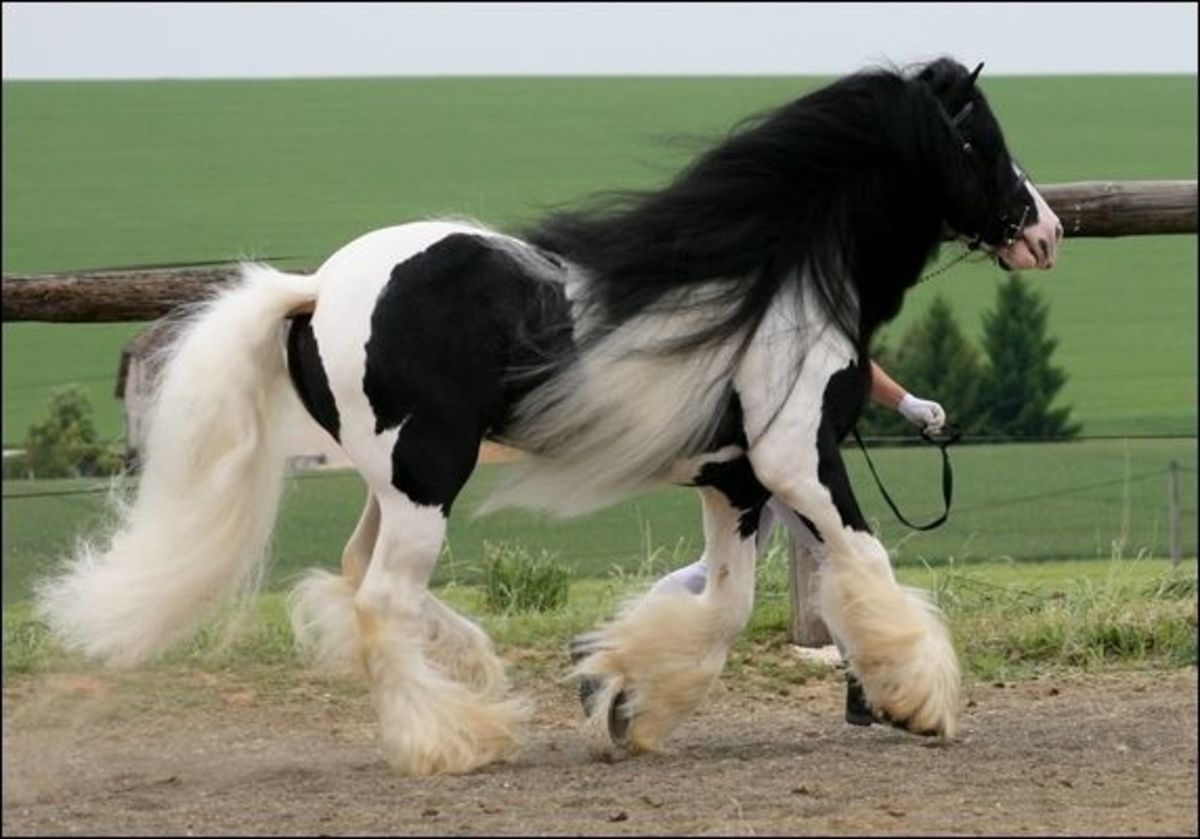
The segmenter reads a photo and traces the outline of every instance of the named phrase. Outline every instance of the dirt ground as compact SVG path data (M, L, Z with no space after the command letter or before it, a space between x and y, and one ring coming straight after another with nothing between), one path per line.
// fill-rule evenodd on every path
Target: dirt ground
M707 702L670 740L671 753L608 762L587 752L576 729L580 719L572 688L547 676L518 678L518 687L539 701L529 740L517 759L467 776L406 779L392 775L380 754L365 693L292 678L274 689L233 675L183 670L141 679L80 674L17 679L5 689L3 716L3 831L5 835L383 834L486 835L677 834L950 834L1197 835L1197 673L1191 670L1052 678L968 687L958 741L940 744L881 727L855 728L841 722L842 685L832 673L784 691L742 688L727 674Z

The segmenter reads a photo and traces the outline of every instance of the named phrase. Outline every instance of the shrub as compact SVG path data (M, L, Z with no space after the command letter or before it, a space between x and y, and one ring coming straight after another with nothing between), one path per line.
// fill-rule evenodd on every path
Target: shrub
M25 442L28 474L36 478L87 477L115 474L123 469L123 458L119 452L99 442L91 417L92 409L86 392L76 384L57 390L52 394L49 405L49 417L30 427Z
M521 546L484 543L485 607L492 612L550 612L564 607L568 599L570 571L557 563L545 551L538 557L533 557Z
M29 459L27 454L23 451L11 453L6 453L3 459L3 480L17 480L29 478L30 474Z

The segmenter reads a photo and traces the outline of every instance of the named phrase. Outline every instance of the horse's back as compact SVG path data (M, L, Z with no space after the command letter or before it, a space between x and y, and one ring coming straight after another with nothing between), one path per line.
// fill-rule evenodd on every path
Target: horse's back
M373 301L389 278L392 268L449 236L457 234L478 235L496 235L479 226L459 221L428 220L380 228L364 234L344 245L326 259L317 270L315 277L320 286L319 307L331 318L363 303Z
M312 321L295 323L288 343L293 382L311 415L336 437L370 482L385 482L426 503L448 505L473 466L480 438L503 424L523 385L514 384L512 372L555 354L555 347L538 339L542 333L563 335L560 322L569 318L558 262L511 238L462 222L421 222L373 231L351 242L328 259L317 272L320 291Z

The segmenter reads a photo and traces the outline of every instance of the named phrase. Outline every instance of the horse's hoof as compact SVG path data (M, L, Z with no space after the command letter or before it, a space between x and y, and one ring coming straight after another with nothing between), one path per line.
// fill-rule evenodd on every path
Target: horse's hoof
M921 736L936 736L939 732L933 729L916 729L910 719L895 719L884 713L876 713L867 702L861 683L852 674L846 673L847 687L845 714L846 722L853 725L869 726L875 723L881 723Z
M935 729L919 729L915 727L912 720L908 719L895 719L885 714L881 714L876 717L876 721L884 723L908 733L924 737L931 737L938 736L941 732Z
M614 699L609 709L608 720L609 735L615 745L623 745L626 740L631 719L628 713L628 699L625 691L619 691Z
M847 687L845 709L845 719L847 723L859 726L869 726L879 720L867 702L861 683L851 673L846 674Z
M581 678L579 686L579 699L584 712L586 716L591 716L593 695L599 690L602 684L601 680L594 677L585 677Z
M616 694L608 711L608 727L609 735L615 745L622 745L625 741L631 719L628 713L628 697L623 690ZM604 681L596 676L584 676L580 678L579 698L585 716L593 716L595 694L602 688ZM576 665L592 651L590 645L584 637L572 638L569 652L572 663Z
M620 690L614 698L608 712L608 725L609 735L615 745L622 745L625 741L631 719L628 714L628 700L625 692ZM579 697L585 715L589 717L594 713L594 696L600 689L603 683L600 679L593 677L583 677L580 682L579 691Z

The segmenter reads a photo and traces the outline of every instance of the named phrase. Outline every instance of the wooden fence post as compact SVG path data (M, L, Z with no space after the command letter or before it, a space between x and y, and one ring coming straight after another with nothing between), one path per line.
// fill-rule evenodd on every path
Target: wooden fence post
M1171 558L1173 567L1178 567L1181 561L1180 516L1179 501L1179 463L1173 460L1169 463L1168 480L1168 503L1170 546Z
M787 538L789 549L789 574L792 609L789 630L789 638L792 643L804 647L822 647L832 643L832 638L816 608L817 598L817 564L815 554L806 543L789 533Z

